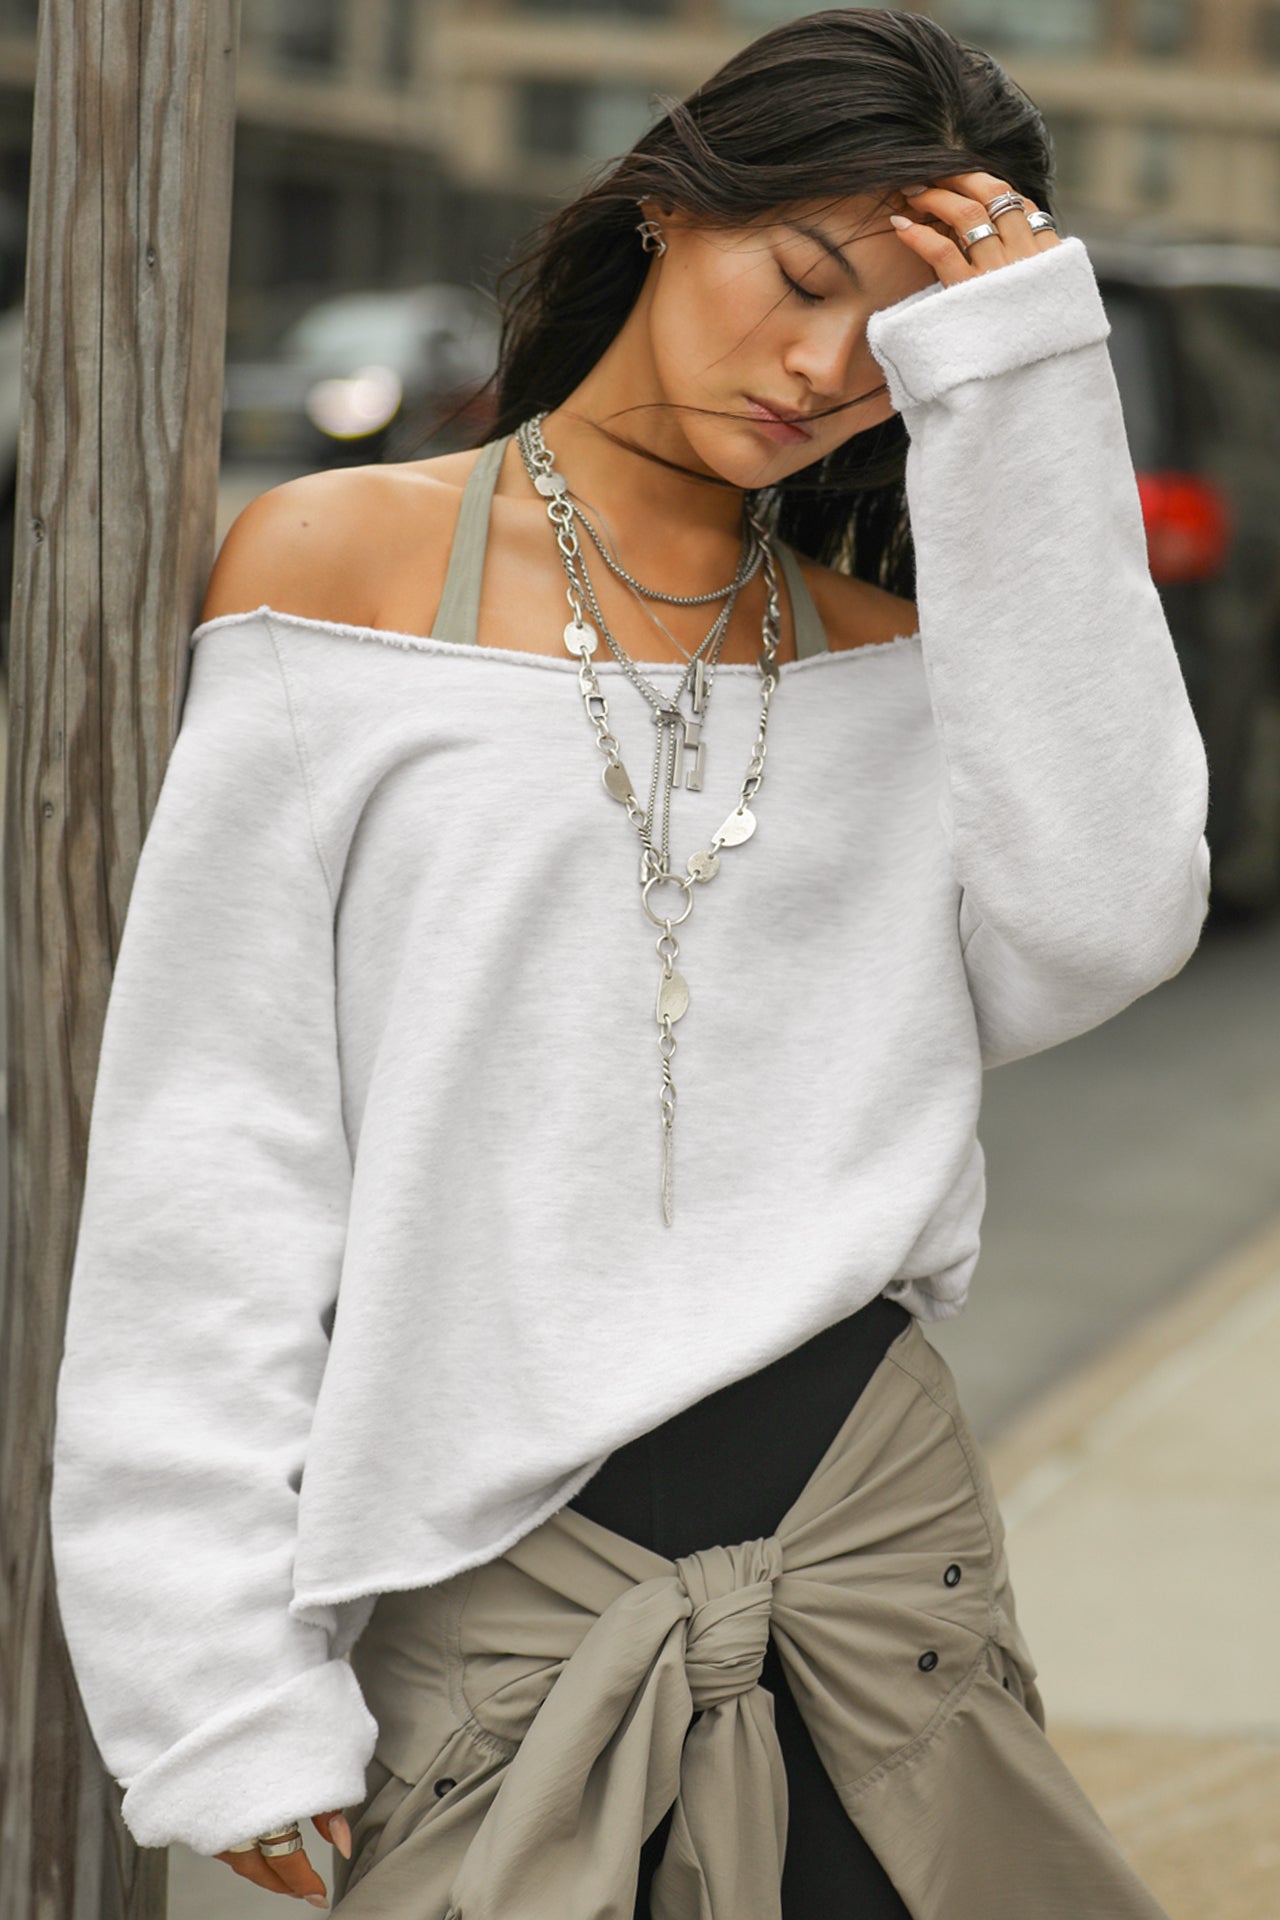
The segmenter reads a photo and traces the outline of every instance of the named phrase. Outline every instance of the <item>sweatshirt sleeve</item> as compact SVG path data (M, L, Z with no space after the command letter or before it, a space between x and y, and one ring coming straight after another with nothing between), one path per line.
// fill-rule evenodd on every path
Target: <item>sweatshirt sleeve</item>
M1110 328L1084 243L1071 236L1056 246L947 288L936 283L871 316L867 338L910 436L905 480L916 558L920 643L945 773L938 809L959 884L959 936L985 1067L1012 1061L1097 1026L1182 967L1198 944L1209 893L1207 760L1162 606L1149 572L1141 508L1106 338Z
M125 1789L121 1815L141 1846L180 1842L209 1855L269 1827L360 1801L377 1731L348 1661L330 1658L330 1634L289 1616L297 1506L344 1248L351 1167L341 1112L335 1018L333 916L280 664L265 616L209 630L195 643L182 719L137 866L107 1008L91 1112L84 1185L56 1400L50 1518L57 1601L87 1717L107 1768Z

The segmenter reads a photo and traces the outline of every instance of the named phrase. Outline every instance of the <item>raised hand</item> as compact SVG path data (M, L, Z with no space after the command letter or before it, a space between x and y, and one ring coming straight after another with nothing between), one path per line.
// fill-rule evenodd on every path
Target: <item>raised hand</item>
M1028 223L1028 214L1039 211L1032 199L1022 194L1023 207L999 211L993 219L987 206L999 196L1014 192L1005 181L979 171L945 177L906 196L924 220L892 213L889 217L901 240L930 265L943 285L955 284L1061 243L1053 229L1034 230ZM980 226L993 226L996 232L966 244L964 233Z

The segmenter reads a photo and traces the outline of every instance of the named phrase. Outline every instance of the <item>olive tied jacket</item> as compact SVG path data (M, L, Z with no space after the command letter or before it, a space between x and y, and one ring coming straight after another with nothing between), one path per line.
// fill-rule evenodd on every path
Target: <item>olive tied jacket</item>
M338 1869L343 1920L412 1913L422 1920L632 1920L640 1845L672 1806L670 1834L651 1894L653 1920L779 1920L788 1790L768 1692L757 1683L770 1632L819 1754L844 1805L918 1920L1167 1920L1048 1741L1034 1663L1017 1622L996 1495L947 1365L914 1319L896 1339L775 1534L668 1559L565 1507L493 1561L434 1588L384 1594L351 1658L381 1729L366 1801L353 1820L353 1860Z

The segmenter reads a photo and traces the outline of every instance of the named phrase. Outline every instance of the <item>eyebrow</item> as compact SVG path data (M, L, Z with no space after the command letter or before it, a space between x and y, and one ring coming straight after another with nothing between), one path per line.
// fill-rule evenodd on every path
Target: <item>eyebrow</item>
M855 285L860 285L859 278L853 266L835 242L821 229L806 222L789 220L782 223L787 227L806 236L821 246Z

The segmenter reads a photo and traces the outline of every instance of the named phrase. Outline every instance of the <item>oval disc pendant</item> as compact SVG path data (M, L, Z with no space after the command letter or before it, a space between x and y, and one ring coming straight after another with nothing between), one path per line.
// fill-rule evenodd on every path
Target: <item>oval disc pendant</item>
M689 1004L689 995L686 981L678 971L673 970L669 976L663 975L659 981L656 1016L659 1025L668 1019L674 1022L686 1012Z
M749 839L755 831L756 819L749 807L731 812L713 839L713 846L734 846L742 843Z
M713 850L694 852L687 860L687 870L695 880L703 882L709 881L717 873L719 866L718 854Z
M567 484L563 476L557 471L553 470L550 474L540 474L535 478L534 483L536 490L545 497L552 497L564 492Z
M606 764L602 771L602 778L606 791L617 800L625 802L631 789L629 777L622 762Z
M568 651L572 654L579 656L584 653L591 654L595 652L598 642L598 636L593 624L584 621L580 626L571 621L565 627L563 631L564 642Z

